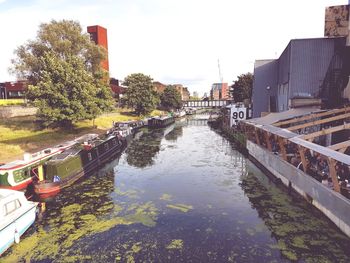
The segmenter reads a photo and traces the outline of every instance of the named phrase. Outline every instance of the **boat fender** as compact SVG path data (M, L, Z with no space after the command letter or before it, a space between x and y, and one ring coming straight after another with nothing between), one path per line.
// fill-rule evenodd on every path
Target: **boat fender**
M57 175L55 175L53 179L53 182L60 182L61 180L61 178Z
M15 243L17 243L17 245L20 241L20 236L18 231L16 230L18 229L15 229L14 238Z

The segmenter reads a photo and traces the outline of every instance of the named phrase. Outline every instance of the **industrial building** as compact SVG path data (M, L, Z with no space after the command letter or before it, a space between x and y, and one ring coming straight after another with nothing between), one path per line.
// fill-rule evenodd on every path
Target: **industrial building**
M101 26L97 25L94 26L89 26L87 27L87 31L90 35L91 40L97 44L95 45L98 45L104 48L106 52L106 59L101 62L101 67L107 71L109 71L108 49L107 29Z
M349 5L326 8L325 23L325 38L301 39L297 39L291 40L278 59L264 60L256 60L254 67L254 76L252 102L253 102L253 117L259 117L267 112L279 112L301 106L321 106L327 108L332 108L348 102L350 87L347 87L350 73L350 59L349 34L348 25L344 31L344 24L348 24L349 18Z

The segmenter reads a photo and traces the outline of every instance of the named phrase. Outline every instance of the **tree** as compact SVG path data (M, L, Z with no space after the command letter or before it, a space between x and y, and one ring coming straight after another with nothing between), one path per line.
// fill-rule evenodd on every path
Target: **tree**
M12 60L13 65L10 70L17 75L18 78L27 80L29 84L26 96L34 105L38 107L38 115L47 126L53 124L67 127L71 127L74 121L86 119L93 119L104 111L110 110L113 102L110 89L107 84L108 74L104 72L100 65L105 56L105 51L90 40L88 35L82 33L82 29L79 23L70 20L54 21L48 24L44 23L40 25L36 39L29 41L15 50L16 58Z
M251 73L247 73L245 74L241 74L236 81L235 80L233 84L231 87L231 94L235 102L242 102L247 99L251 101L252 94L253 78L253 74Z
M159 105L159 98L154 88L153 83L153 79L149 76L145 75L141 73L135 73L127 76L124 80L123 85L126 86L125 93L123 98L126 104L134 109L137 114L141 115L149 114L153 110Z
M180 93L173 85L168 85L165 89L161 96L161 105L164 109L169 110L176 109L180 109L182 106L181 94Z

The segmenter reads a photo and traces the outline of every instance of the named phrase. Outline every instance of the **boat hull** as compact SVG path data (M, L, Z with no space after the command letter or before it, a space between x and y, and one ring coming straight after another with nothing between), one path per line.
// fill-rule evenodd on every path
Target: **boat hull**
M28 184L29 186L33 181L34 177L29 177L31 178L28 178L15 185L9 186L4 185L0 185L0 189L4 189L17 190L19 191L24 190L28 188Z

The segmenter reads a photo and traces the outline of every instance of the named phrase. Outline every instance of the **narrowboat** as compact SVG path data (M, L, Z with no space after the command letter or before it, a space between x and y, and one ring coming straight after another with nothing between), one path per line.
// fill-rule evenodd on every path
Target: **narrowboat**
M190 108L189 107L186 111L187 116L188 115L192 115L196 114L196 109Z
M154 117L148 120L148 127L153 128L163 128L175 122L175 118L171 116L166 116L164 117Z
M184 110L178 110L180 111L176 111L174 114L175 118L181 118L185 116L186 115L186 111Z
M131 121L119 122L113 123L113 128L111 131L118 135L122 140L124 144L125 143L126 144L131 141L131 140L137 131L146 125L144 121L143 120L139 120L137 121Z
M45 163L44 168L44 178L34 183L34 192L41 197L48 197L58 193L62 189L70 185L85 175L91 172L112 158L117 154L121 152L124 147L121 139L114 133L106 134L106 138L102 139L96 137L79 144L79 143L63 152L55 156Z
M0 189L25 190L33 181L38 175L40 172L40 167L49 159L75 144L75 141L71 141L63 144L34 153L33 154L25 153L23 160L16 160L6 164L0 165Z
M20 238L29 227L34 223L36 216L36 210L38 203L29 201L26 199L23 192L13 190L5 189L0 189L0 253L1 256L12 244L20 242Z

